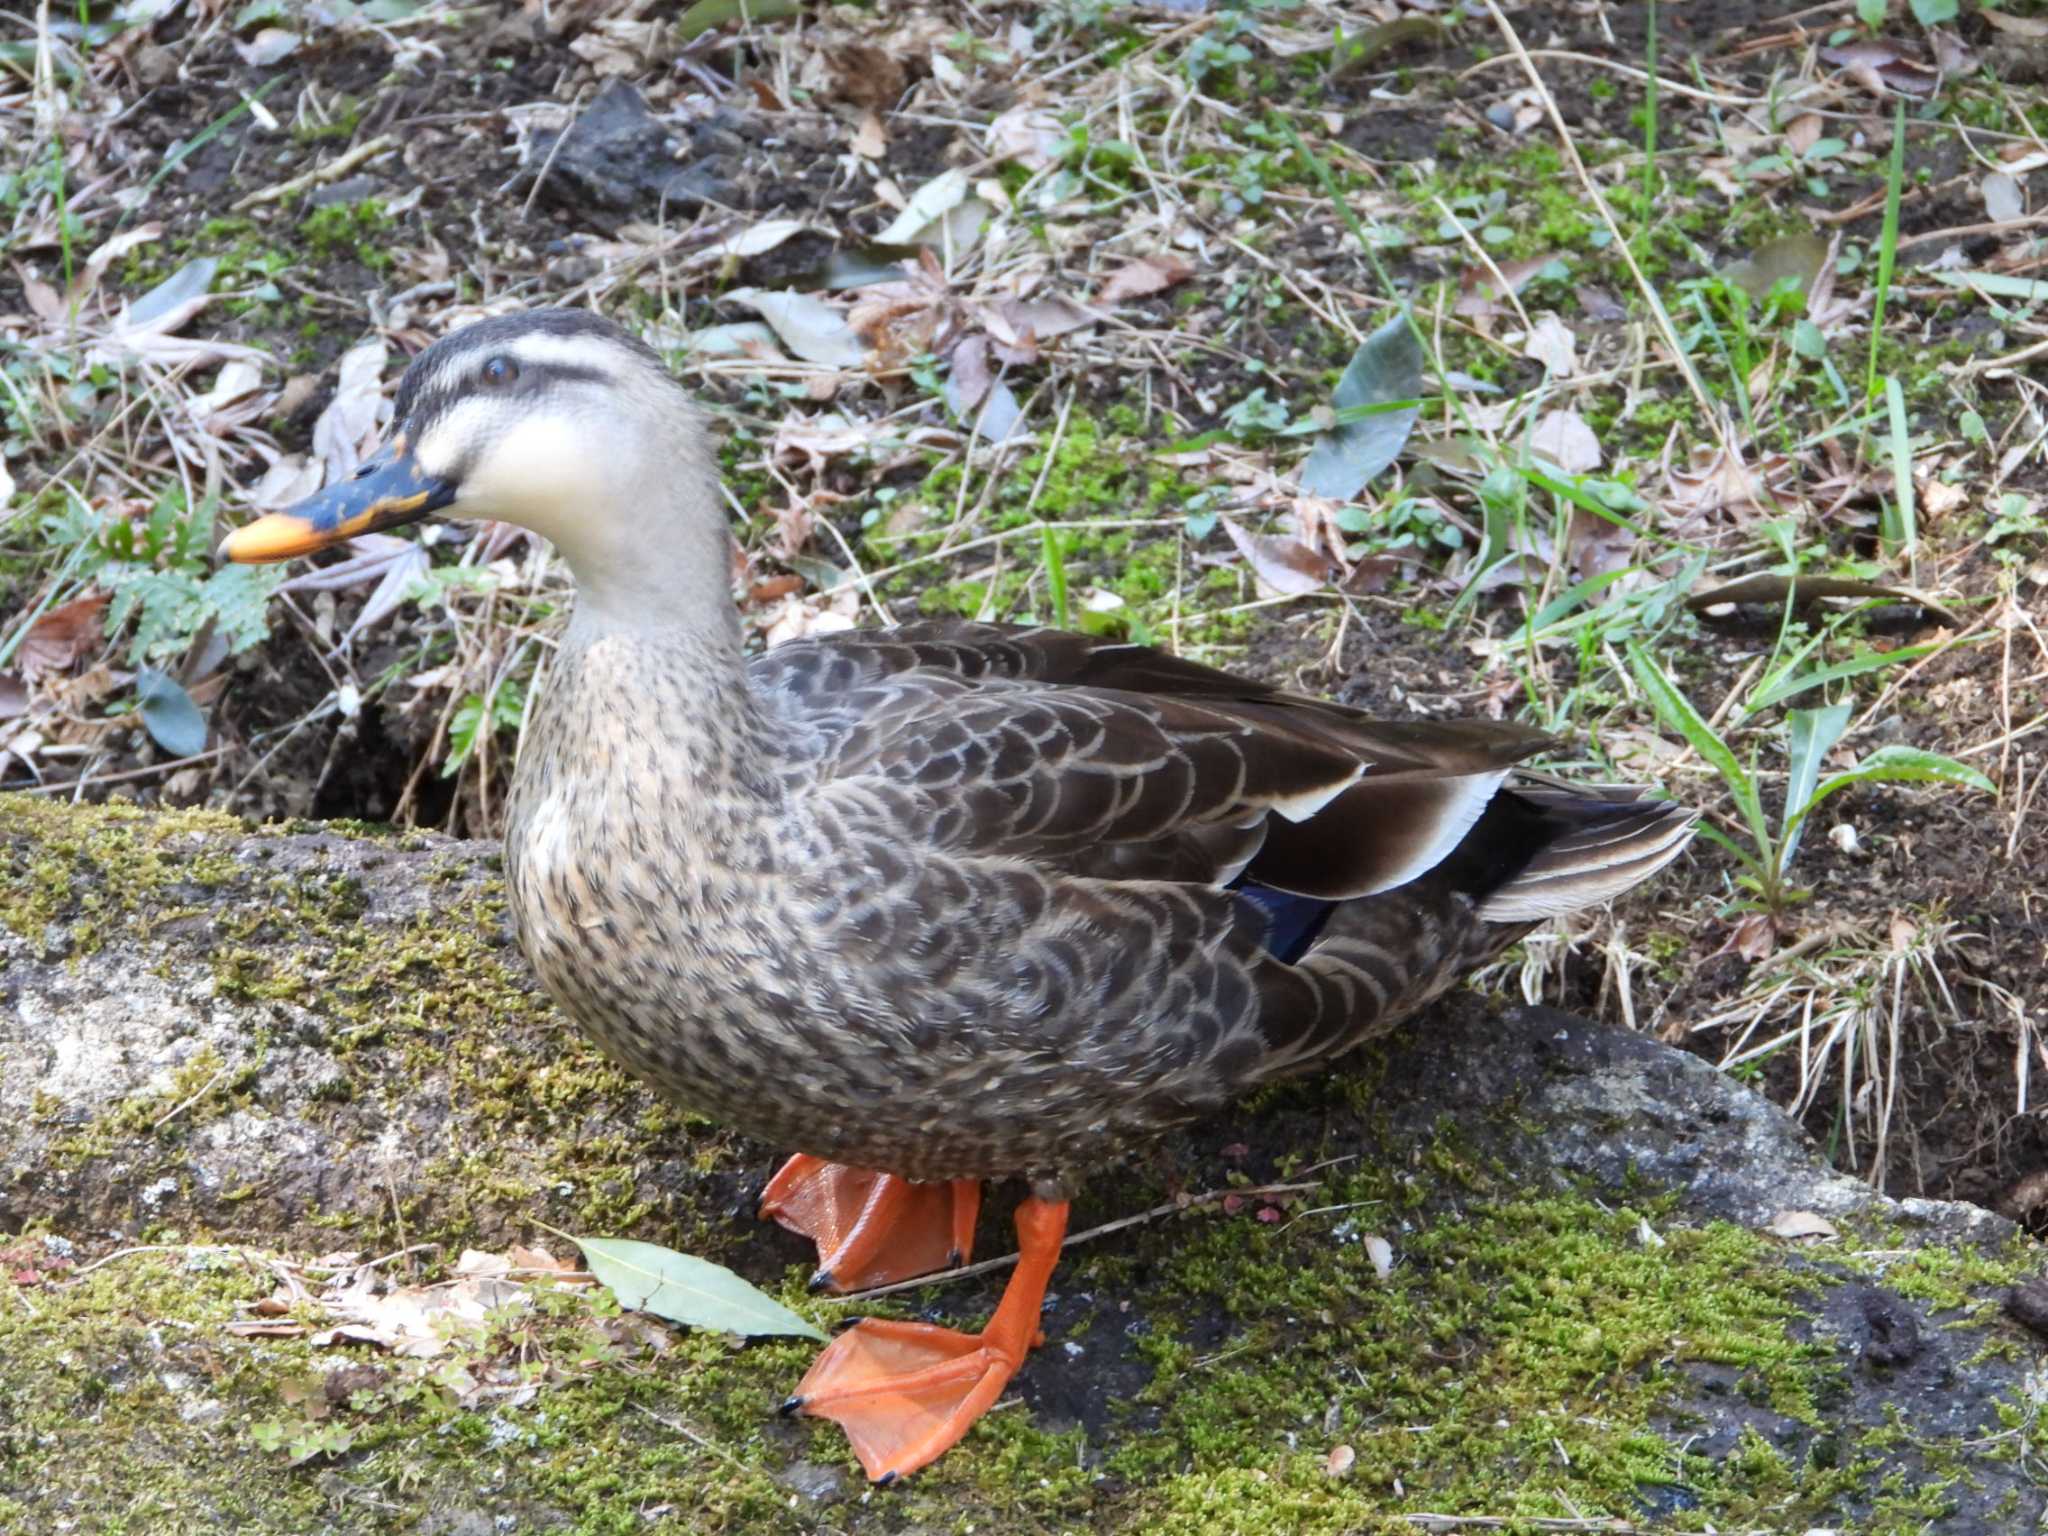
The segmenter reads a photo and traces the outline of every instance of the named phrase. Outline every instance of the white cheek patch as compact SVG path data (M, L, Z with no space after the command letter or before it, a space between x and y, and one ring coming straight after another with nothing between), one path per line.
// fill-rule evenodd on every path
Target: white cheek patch
M522 413L493 424L475 420L471 413L496 402L465 402L449 415L444 426L451 439L469 444L472 455L462 475L454 510L466 517L497 519L517 523L560 545L570 528L581 520L591 493L590 442L573 419L554 412ZM505 415L501 404L491 415Z

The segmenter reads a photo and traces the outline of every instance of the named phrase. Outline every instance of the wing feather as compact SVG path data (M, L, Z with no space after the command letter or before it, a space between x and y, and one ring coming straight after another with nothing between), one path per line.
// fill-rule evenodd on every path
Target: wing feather
M815 736L821 794L906 791L923 810L920 833L955 851L1025 857L1076 874L1222 885L1241 876L1304 895L1341 899L1391 889L1426 872L1458 845L1516 765L1550 740L1524 727L1477 722L1382 722L1332 702L1292 694L1145 647L1053 630L960 624L918 624L887 631L853 631L784 645L753 664L752 679Z

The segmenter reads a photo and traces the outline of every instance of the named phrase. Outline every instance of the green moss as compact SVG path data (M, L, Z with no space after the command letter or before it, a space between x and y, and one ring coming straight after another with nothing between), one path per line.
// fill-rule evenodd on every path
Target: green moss
M355 203L335 203L311 209L300 218L297 233L316 257L327 260L350 256L375 273L388 269L392 259L386 238L394 223L380 199L367 198Z
M94 808L75 808L25 795L0 796L0 922L19 936L41 943L59 923L71 955L88 956L105 940L108 922L144 917L160 926L188 910L165 896L177 882L211 887L230 877L234 868L228 840L243 827L236 818L205 810L150 814L116 803Z

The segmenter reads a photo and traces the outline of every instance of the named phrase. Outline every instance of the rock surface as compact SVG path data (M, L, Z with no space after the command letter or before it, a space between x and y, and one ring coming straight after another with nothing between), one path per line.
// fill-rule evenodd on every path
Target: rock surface
M834 1430L771 1417L807 1348L631 1328L578 1293L483 1322L431 1359L319 1338L315 1316L251 1310L320 1253L393 1254L383 1284L445 1281L460 1251L552 1242L546 1229L641 1238L718 1259L825 1321L841 1308L804 1299L802 1245L751 1219L751 1194L776 1157L661 1105L597 1056L532 990L505 927L491 847L319 827L249 829L223 817L59 808L15 797L0 816L0 1529L497 1530L1416 1530L1409 1515L1598 1517L1677 1530L2031 1531L2042 1521L2039 1340L1997 1304L2042 1267L2038 1248L1977 1207L1886 1200L1828 1168L1784 1115L1694 1057L1545 1008L1496 1009L1467 994L1332 1078L1265 1094L1127 1174L1102 1179L1076 1212L1077 1229L1180 1203L1176 1192L1245 1189L1074 1246L1012 1406L906 1491L869 1496ZM951 1322L982 1316L1002 1279L988 1274L895 1298ZM982 1227L983 1254L1009 1250L1005 1191Z

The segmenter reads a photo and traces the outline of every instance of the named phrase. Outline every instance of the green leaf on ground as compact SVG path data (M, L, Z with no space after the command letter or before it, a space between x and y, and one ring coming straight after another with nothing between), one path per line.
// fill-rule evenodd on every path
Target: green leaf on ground
M207 724L203 714L182 686L166 674L149 668L141 668L136 675L137 711L148 734L159 747L177 757L190 757L204 751L207 739Z
M825 1333L724 1266L652 1244L629 1240L576 1237L592 1273L614 1293L623 1308L648 1311L671 1322L746 1336L796 1335L824 1341Z
M1308 494L1348 502L1399 455L1420 415L1420 404L1381 412L1335 426L1316 441L1302 470L1301 485ZM1340 411L1417 399L1423 392L1424 354L1410 321L1404 313L1379 328L1359 346L1333 391L1332 404Z

